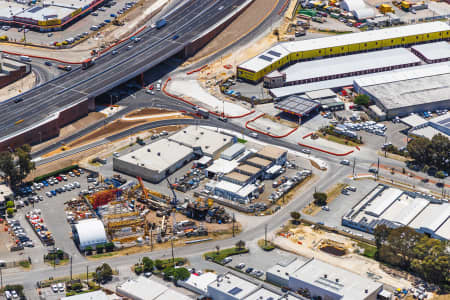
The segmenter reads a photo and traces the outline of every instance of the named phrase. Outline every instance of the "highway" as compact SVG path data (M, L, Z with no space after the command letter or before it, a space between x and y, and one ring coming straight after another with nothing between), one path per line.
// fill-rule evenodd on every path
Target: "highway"
M19 103L8 101L0 103L0 109L4 116L0 121L0 140L12 136L18 132L27 129L36 124L52 117L57 112L93 97L97 96L154 66L171 56L183 50L185 46L204 31L213 26L220 20L229 14L246 0L189 0L175 10L168 13L165 18L169 23L161 29L151 28L146 29L136 36L142 39L138 44L131 41L125 42L115 49L118 53L114 56L111 51L97 59L95 65L84 71L79 67L55 79L41 85L21 95L24 100ZM24 119L19 125L15 123Z

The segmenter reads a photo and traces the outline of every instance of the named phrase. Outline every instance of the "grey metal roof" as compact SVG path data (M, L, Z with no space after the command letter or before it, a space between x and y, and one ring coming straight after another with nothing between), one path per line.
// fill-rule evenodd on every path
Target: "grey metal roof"
M418 45L413 46L412 48L424 56L426 59L431 60L441 59L450 57L450 45L448 42L444 41L439 41L441 42L430 43Z
M288 98L276 104L275 103L275 108L302 116L307 114L320 105L320 102L302 97L296 96L292 96Z

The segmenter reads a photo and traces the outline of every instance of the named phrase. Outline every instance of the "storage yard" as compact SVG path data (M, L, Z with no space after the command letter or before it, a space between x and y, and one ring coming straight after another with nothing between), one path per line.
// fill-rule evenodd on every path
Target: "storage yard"
M348 54L371 50L377 50L390 47L401 47L424 42L448 39L450 36L450 26L443 22L432 22L428 23L424 23L377 30L368 32L364 32L333 36L309 40L280 43L257 56L237 66L237 77L255 83L261 80L266 74L292 63L303 60Z
M392 228L396 228L402 226L408 226L413 228L420 232L425 233L436 239L450 240L450 221L448 217L450 214L450 205L430 195L417 192L409 192L379 184L372 190L348 212L342 218L342 225L372 233L377 225L382 224Z

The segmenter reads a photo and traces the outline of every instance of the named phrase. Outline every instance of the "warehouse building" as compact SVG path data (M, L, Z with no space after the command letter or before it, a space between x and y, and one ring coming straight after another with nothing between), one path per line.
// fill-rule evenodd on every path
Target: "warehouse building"
M450 204L419 193L404 191L380 184L373 189L342 218L342 225L372 233L377 225L383 224L389 227L394 228L404 226L408 226L428 235L434 238L446 240L450 239Z
M194 158L194 150L191 148L173 141L166 139L162 139L150 144L149 144L121 157L113 157L113 170L136 177L138 176L145 180L155 183L159 182Z
M275 88L283 86L295 85L340 78L368 74L420 65L421 61L416 55L404 48L395 48L393 49L363 53L345 56L334 57L325 59L300 62L288 67L282 71L286 74L286 78L282 85L277 85L268 77L264 77L264 85L269 88Z
M412 137L423 137L427 138L431 140L435 135L440 134L450 138L450 113L446 113L428 120L423 118L416 114L413 114L399 120L403 123L409 126L408 135Z
M313 39L280 43L259 55L237 66L237 77L250 82L259 82L266 74L298 61L331 56L337 56L386 48L400 47L432 41L445 40L449 39L450 35L450 26L444 22L439 21L387 28L378 30L331 36L322 38Z
M193 299L163 284L151 279L145 278L144 276L140 276L135 279L131 279L124 282L116 287L116 293L121 296L129 299L136 300L171 300L175 299L180 300L191 300Z
M404 116L413 113L443 109L448 109L450 106L450 66L447 62L435 65L403 70L387 74L383 74L361 77L354 81L355 92L368 95L375 103L378 108L384 113L386 118L389 119L399 116Z
M254 184L250 184L242 185L231 182L228 180L223 180L219 181L211 180L205 185L205 189L209 191L212 194L223 198L229 200L238 202L242 204L246 204L250 202L254 198L259 195L258 191L258 187Z
M226 160L232 160L239 156L240 154L244 153L245 149L245 148L244 144L240 143L236 143L234 144L225 150L223 152L220 157Z
M25 27L44 32L56 30L61 30L85 15L96 7L102 4L106 0L57 0L43 1L38 5L31 4L31 6L24 3L15 3L8 1L0 0L0 23L7 25L19 27Z
M287 150L274 146L270 145L267 145L257 152L256 151L256 156L271 161L275 164L279 165L283 165L286 162L287 158Z
M97 245L103 245L108 242L103 224L100 220L96 219L86 219L80 221L76 224L72 226L73 238L76 244L81 251L85 250L87 246L88 247L92 247L94 250Z
M423 60L428 63L433 63L444 62L450 60L450 44L445 41L440 41L442 42L437 42L418 45L411 46L411 51Z
M374 17L376 13L374 9L369 6L362 0L344 0L339 3L341 8L349 12L353 13L356 19L361 20L365 20L365 19Z
M364 300L376 300L378 295L383 289L383 285L370 279L362 277L356 274L341 268L336 267L321 261L313 258L307 262L289 276L289 281L288 286L291 290L296 291L300 290L307 291L312 299L347 300L359 299Z
M189 126L185 128L172 135L168 138L169 140L194 149L194 152L201 151L201 154L206 155L212 157L216 157L225 149L231 146L236 140L236 138L225 134L198 126Z

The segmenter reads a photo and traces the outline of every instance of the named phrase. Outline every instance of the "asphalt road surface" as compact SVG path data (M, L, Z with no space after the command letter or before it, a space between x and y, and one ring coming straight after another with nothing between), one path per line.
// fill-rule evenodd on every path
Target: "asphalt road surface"
M84 71L79 67L20 96L25 100L17 104L12 101L6 101L0 104L0 109L4 116L0 121L0 138L8 136L51 117L54 113L79 102L83 101L87 98L96 96L127 80L138 70L151 67L182 50L186 45L201 33L211 27L219 20L232 12L238 6L245 0L220 0L214 1L199 0L195 1L187 1L175 10L170 12L165 18L168 22L166 26L160 29L152 28L146 29L138 35L142 40L137 43L130 41L123 43L115 50L119 52L115 56L110 52L97 59L95 65ZM25 120L19 124L14 124L21 120Z

